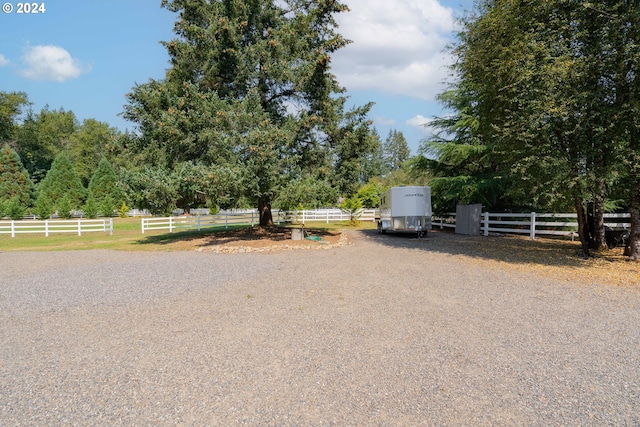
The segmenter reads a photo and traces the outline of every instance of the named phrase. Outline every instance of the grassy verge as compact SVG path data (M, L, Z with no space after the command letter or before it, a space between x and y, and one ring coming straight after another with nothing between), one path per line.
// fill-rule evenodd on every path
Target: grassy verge
M226 229L222 226L218 228L210 228L199 231L193 230L170 233L166 230L141 232L141 218L113 218L113 236L103 232L88 232L80 236L73 233L65 233L51 234L48 238L43 234L18 234L13 238L7 234L0 235L0 251L52 251L106 249L126 251L166 251L168 243L200 237L219 231L226 231L233 228ZM348 227L347 222L332 222L328 224L324 222L311 222L304 225L308 228L323 229L330 230ZM359 228L375 228L375 223L363 223L359 224ZM295 224L288 227L300 227L300 224Z

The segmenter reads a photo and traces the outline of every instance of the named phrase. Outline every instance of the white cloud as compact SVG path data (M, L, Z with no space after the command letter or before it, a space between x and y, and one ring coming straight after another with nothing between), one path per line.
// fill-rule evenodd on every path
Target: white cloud
M4 55L0 54L0 67L6 66L9 65L10 62Z
M26 67L21 72L24 77L34 80L42 80L62 82L69 79L78 77L84 72L88 71L88 67L84 67L77 59L72 58L71 54L62 47L48 45L46 46L38 46L28 47L27 51L22 58Z
M333 57L333 69L340 83L349 90L366 89L373 89L396 95L407 95L423 99L432 100L443 90L442 84L448 73L447 65L452 62L450 56L443 52L455 27L455 23L452 9L444 7L436 0L345 0L351 11L338 16L339 32L353 43L337 52Z
M405 122L406 124L415 128L419 129L423 136L428 136L433 135L438 130L432 126L433 118L427 118L421 115L417 115L410 119Z
M421 115L416 115L416 116L406 121L406 124L414 127L421 128L425 129L424 128L429 125L432 120Z

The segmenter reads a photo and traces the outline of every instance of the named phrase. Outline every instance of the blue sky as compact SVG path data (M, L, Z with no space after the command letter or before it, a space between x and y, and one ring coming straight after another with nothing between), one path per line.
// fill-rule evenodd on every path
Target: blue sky
M17 14L18 2L8 2L14 9L9 13L0 12L0 91L26 91L35 112L47 105L52 109L72 110L80 121L91 117L124 131L135 126L119 116L126 101L125 96L136 83L145 83L149 78L162 79L168 64L168 55L160 42L172 39L175 15L160 7L160 0L54 0L43 2L45 11L37 14ZM472 6L474 0L343 0L352 11L338 18L341 33L354 42L333 57L333 70L355 104L376 103L370 115L383 140L392 128L403 131L414 154L427 132L422 125L435 115L443 115L442 108L434 99L447 75L446 64L452 61L442 49L450 42L455 26L455 19Z

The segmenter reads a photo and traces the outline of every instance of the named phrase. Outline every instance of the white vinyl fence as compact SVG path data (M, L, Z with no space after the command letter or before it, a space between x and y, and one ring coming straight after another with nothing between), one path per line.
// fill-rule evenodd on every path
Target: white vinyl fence
M81 219L61 220L57 219L41 220L0 220L0 234L10 234L14 238L16 234L37 233L44 234L48 237L51 233L76 233L80 237L82 233L95 232L108 232L111 236L113 233L113 222L112 218L106 218L104 219Z
M227 228L230 226L254 226L259 219L258 212L250 212L248 213L226 213L214 215L167 217L153 217L141 219L142 232L153 230L169 230L169 232L173 232L177 230L193 229L200 230L204 228Z
M494 213L484 212L481 216L481 231L485 237L492 233L510 233L527 235L532 239L539 235L569 236L573 239L577 234L577 214L565 213L552 213L544 214L532 212L528 213ZM617 214L604 214L605 225L613 229L630 229L630 213L619 213ZM432 221L433 227L448 228L455 228L455 213L450 213L437 218Z
M231 226L253 226L260 221L257 211L239 213L223 213L211 215L141 218L141 226L142 232L153 230L168 230L172 232L176 230L200 230L204 228L227 228ZM272 211L273 221L278 224L294 222L301 223L317 221L329 223L331 221L346 221L350 220L350 214L339 209L323 209L325 210L283 211ZM358 219L362 221L376 221L376 210L363 210L357 213Z
M349 221L351 218L351 214L340 209L319 209L317 210L285 211L274 213L274 221L279 222L296 222L300 223L313 222L323 222L328 223L332 221ZM373 209L361 209L353 216L361 221L370 222L375 222L377 218L377 210Z

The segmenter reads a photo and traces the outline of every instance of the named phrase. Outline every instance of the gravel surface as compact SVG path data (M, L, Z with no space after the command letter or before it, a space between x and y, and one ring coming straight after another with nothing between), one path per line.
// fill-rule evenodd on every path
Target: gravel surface
M640 425L640 292L637 288L563 281L481 262L447 248L465 238L433 232L428 240L351 231L348 245L329 249L227 254L207 252L137 252L89 251L45 253L0 253L0 426L97 425L105 426L220 425L327 426L512 425Z

